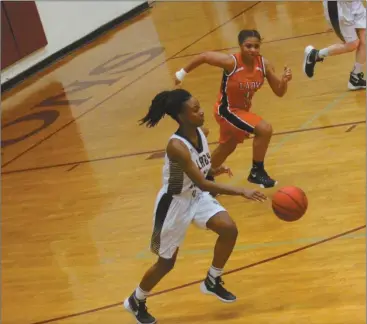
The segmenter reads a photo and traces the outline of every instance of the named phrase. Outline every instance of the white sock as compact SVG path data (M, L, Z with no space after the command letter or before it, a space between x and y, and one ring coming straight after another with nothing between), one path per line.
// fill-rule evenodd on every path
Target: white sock
M142 300L142 301L146 299L149 294L149 293L144 291L138 286L135 291L135 295L138 300Z
M328 54L329 50L326 48L322 49L321 49L318 54L320 58L322 58L328 56L329 52Z
M363 65L359 63L355 63L354 68L352 73L357 74L361 73L362 71L362 69Z
M223 269L219 269L215 267L211 266L209 270L210 277L211 275L214 278L216 278L222 275L223 271Z

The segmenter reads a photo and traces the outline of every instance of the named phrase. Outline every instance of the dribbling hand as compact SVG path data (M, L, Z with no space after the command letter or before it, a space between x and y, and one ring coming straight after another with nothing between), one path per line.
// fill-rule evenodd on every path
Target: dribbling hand
M262 193L256 190L247 189L243 189L241 195L242 196L250 200L258 201L262 202L268 199L267 198L267 197Z

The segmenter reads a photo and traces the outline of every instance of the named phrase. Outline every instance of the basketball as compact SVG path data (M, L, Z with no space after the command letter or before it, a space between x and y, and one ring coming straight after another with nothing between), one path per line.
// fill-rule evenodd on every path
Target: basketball
M306 195L303 190L297 187L293 186L288 186L280 189L273 195L272 200L272 207L273 211L277 217L284 221L291 222L299 220L305 213L308 207L308 200Z

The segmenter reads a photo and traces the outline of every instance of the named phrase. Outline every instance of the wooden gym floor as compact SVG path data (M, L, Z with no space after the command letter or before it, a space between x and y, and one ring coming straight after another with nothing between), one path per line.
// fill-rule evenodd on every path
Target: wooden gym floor
M348 92L347 82L354 59L353 54L330 58L318 65L314 79L306 79L301 68L304 47L311 43L318 48L338 41L323 17L322 4L317 2L177 2L157 3L147 12L77 51L3 96L2 109L2 295L4 324L69 323L135 323L119 304L135 288L144 272L155 260L148 249L152 225L152 212L155 196L161 184L162 150L176 126L168 117L155 129L140 128L136 123L146 112L152 98L159 91L173 87L172 75L196 53L207 50L237 51L236 36L241 28L257 28L264 39L261 53L275 65L278 74L286 63L293 69L294 77L284 98L274 97L267 84L255 97L253 110L273 124L275 132L266 162L267 170L280 181L279 186L296 185L304 189L309 198L309 210L302 220L294 223L283 223L273 215L269 203L257 204L235 197L218 197L237 223L240 233L236 248L226 268L225 285L239 296L237 304L227 305L200 293L197 282L204 277L211 261L215 235L191 227L181 250L176 268L158 286L154 292L164 292L149 299L149 308L161 323L294 324L363 324L365 318L365 91ZM206 125L210 130L209 140L213 149L218 137L218 127L211 113L220 82L221 70L203 65L186 78L184 86L198 98L206 111ZM231 180L224 177L219 181L253 187L245 180L251 161L251 141L247 141L226 161L236 175ZM275 189L264 191L271 196Z

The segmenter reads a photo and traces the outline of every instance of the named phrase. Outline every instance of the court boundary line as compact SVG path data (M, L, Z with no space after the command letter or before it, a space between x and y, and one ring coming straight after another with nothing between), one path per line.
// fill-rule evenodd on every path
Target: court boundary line
M111 160L125 158L134 157L138 156L164 152L164 149L156 149L156 150L136 152L134 153L128 153L124 154L98 158L87 160L75 161L49 165L30 168L22 169L11 170L2 172L1 175L6 175L19 173L26 172L36 171L48 169L62 167L72 166L76 164L80 165L90 163L99 162L107 160ZM366 120L359 121L355 121L344 123L315 127L298 129L287 131L283 131L278 133L274 133L273 136L289 135L292 134L304 132L315 131L332 128L337 128L345 126L364 124L366 123ZM215 141L208 144L213 146L219 142ZM72 171L73 167L72 169L66 171Z
M286 252L249 264L223 273L223 276L235 273L251 268L273 261L289 256L308 249L339 238L366 228L366 224L365 224L335 235L334 235L313 243L305 245L295 249L290 250ZM35 322L29 324L42 324L51 323L57 321L66 320L75 317L77 317L120 306L122 306L123 301L119 302L92 309L62 316L53 318L46 320ZM171 292L189 287L198 284L206 278L201 278L201 279L177 286L156 292L157 293L153 293L148 297L150 298Z
M241 15L249 11L257 5L261 3L261 1L257 1L256 3L246 8L228 20L214 28L191 43L179 51L152 68L145 72L143 74L108 96L101 101L97 104L86 110L78 116L73 119L40 140L32 145L22 152L16 155L8 161L1 165L2 169L7 166L13 162L17 160L25 154L37 147L45 141L75 122L87 114L95 110L101 105L116 95L141 79L167 62L204 38L209 35L213 32L235 19Z

